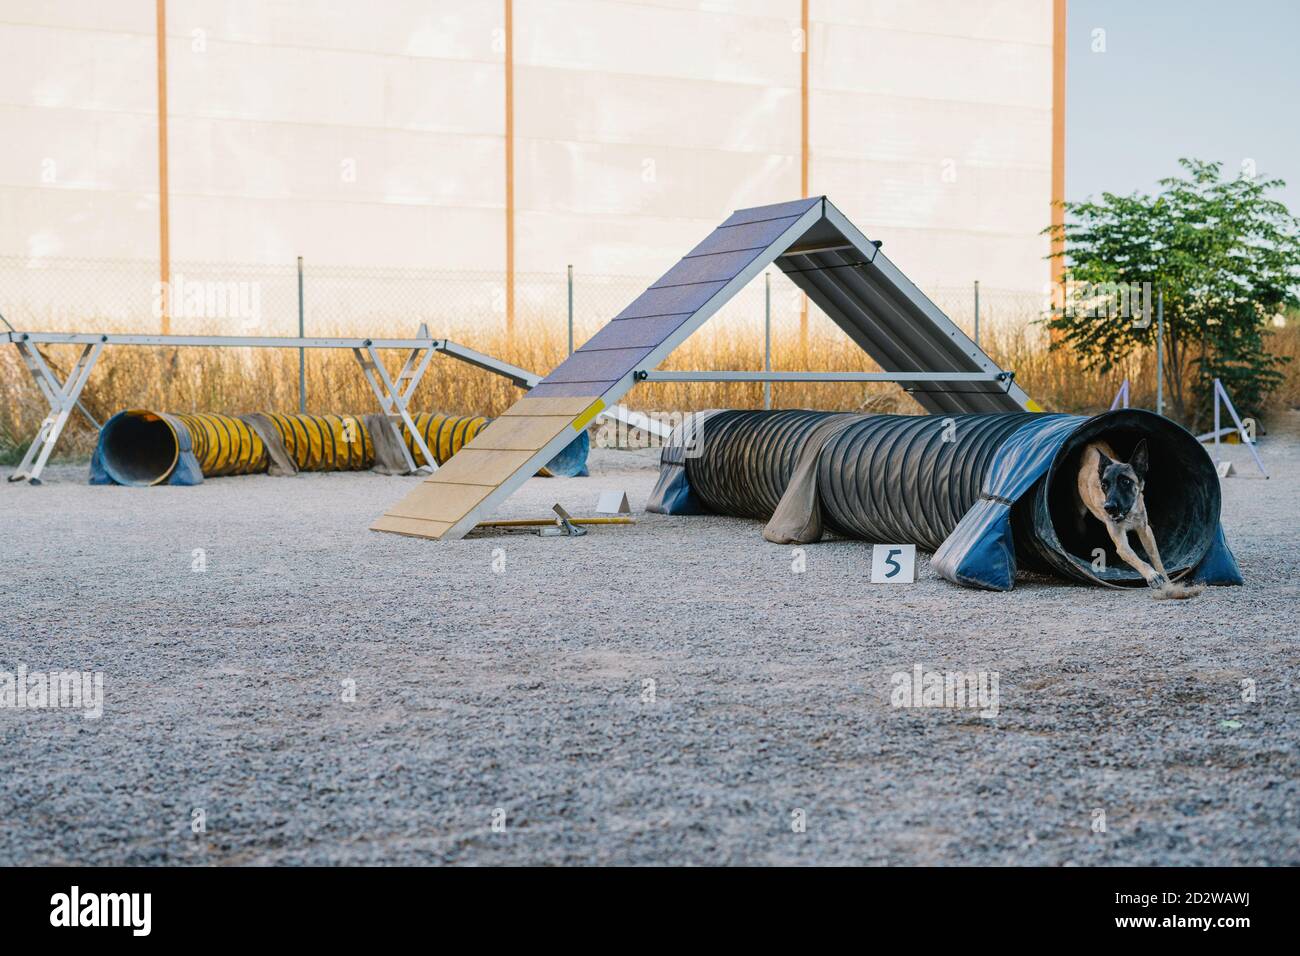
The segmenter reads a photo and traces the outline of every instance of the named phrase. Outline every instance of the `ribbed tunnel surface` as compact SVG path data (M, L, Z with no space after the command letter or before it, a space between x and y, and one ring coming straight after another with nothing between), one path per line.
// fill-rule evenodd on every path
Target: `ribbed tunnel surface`
M807 447L815 457L816 501L828 529L846 537L882 543L910 543L937 553L961 526L970 546L1000 520L1014 544L1013 565L1109 585L1142 585L1142 577L1118 557L1104 527L1092 517L1081 518L1075 489L1080 457L1090 441L1105 439L1125 461L1141 439L1147 441L1152 463L1145 494L1150 521L1167 571L1175 578L1195 569L1216 544L1220 504L1219 480L1208 455L1190 434L1165 418L1141 410L1124 410L1094 417L1016 413L943 416L871 416L794 410L786 411L720 411L700 415L694 423L693 448L686 455L664 456L664 469L684 466L690 494L706 509L715 513L766 520L774 514ZM1009 518L978 514L977 505L1010 509ZM660 492L649 509L676 513Z
M945 416L848 416L804 410L770 412L726 411L709 416L703 424L699 456L685 459L691 489L712 512L764 520L772 516L791 478L796 460L814 429L835 416L851 419L825 443L817 463L817 485L826 520L833 531L846 537L872 541L913 543L934 552L978 498L989 463L1007 436L1040 415L1034 413ZM887 488L907 489L906 493L884 494Z
M237 417L211 413L173 414L133 408L116 414L101 428L91 480L98 464L111 482L121 485L147 486L169 482L191 484L203 478L264 473L278 460L284 467L278 474L291 474L295 471L347 471L374 468L378 454L365 416L261 413ZM439 467L463 448L490 422L488 418L415 413L412 420ZM590 440L584 431L538 473L545 475L571 476L585 473ZM414 462L424 461L410 431L402 425L402 438Z
M855 422L831 439L818 461L818 486L830 525L844 536L874 541L911 543L935 552L978 498L994 454L1011 434L1038 416L1032 413L949 416L871 416ZM881 493L890 487L905 491L899 494Z
M828 417L828 413L801 410L757 414L746 411L722 411L710 416L700 436L701 457L687 458L687 470L692 489L711 511L721 514L765 520L771 516L789 482L796 459L812 430Z
M182 455L192 455L202 476L211 477L258 473L267 470L269 460L262 440L248 423L238 418L217 414L166 414L140 409L119 412L106 422L99 435L98 456L111 480L121 485L148 486L165 482L182 462Z

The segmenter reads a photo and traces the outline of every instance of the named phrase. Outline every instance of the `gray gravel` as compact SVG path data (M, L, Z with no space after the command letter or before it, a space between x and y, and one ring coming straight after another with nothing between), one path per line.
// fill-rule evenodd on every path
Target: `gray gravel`
M574 541L508 533L444 544L368 532L367 524L414 481L363 474L215 479L197 488L89 488L79 467L51 468L45 487L2 486L6 585L0 598L0 670L103 670L105 714L93 721L66 710L0 710L0 863L101 864L507 863L1300 864L1297 658L1300 413L1290 413L1261 447L1275 477L1254 479L1243 448L1228 450L1243 475L1225 481L1225 527L1249 584L1181 603L1042 580L1000 595L949 586L923 566L916 586L870 586L868 549L848 541L807 547L805 573L792 573L792 549L763 542L758 523L732 519L641 516L636 527L599 529ZM507 504L507 515L543 514L555 500L581 514L604 488L626 488L638 512L655 480L654 453L596 452L592 479L534 479ZM990 720L964 710L891 708L891 675L920 663L928 669L997 671L1001 712ZM1256 681L1256 702L1242 701L1244 679ZM205 551L206 572L192 572L195 548ZM207 829L191 832L197 808Z

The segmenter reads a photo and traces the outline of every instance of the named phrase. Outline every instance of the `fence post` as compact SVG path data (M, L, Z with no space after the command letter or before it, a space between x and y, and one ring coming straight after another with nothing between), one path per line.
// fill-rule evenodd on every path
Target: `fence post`
M298 327L298 336L301 340L304 336L304 307L303 284L303 257L298 255L297 260ZM299 412L306 414L305 348L299 347Z
M764 371L771 372L771 293L770 272L765 272L765 311L764 315L765 347ZM764 382L763 386L764 402L764 410L771 410L771 382Z
M1163 415L1163 332L1164 326L1163 303L1163 289L1158 293L1157 308L1157 407L1157 414Z
M979 347L980 301L980 294L979 290L980 284L979 280L974 280L974 343Z
M567 265L567 291L568 311L567 315L568 331L568 354L572 355L574 351L574 307L573 268L572 264Z

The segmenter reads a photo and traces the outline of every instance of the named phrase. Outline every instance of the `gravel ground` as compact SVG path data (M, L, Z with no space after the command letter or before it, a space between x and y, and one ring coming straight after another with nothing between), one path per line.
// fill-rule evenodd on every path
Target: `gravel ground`
M1005 595L964 590L937 579L923 563L915 586L870 586L869 553L860 542L808 546L801 574L792 548L764 543L757 522L639 515L636 527L598 529L580 540L507 533L444 544L370 532L366 525L415 480L360 474L215 479L197 488L122 489L85 486L83 468L51 468L45 486L3 485L6 588L0 596L0 671L102 670L104 716L89 720L72 711L0 709L0 864L620 863L635 864L1300 864L1300 768L1296 668L1300 413L1290 413L1261 446L1274 478L1254 478L1243 448L1227 450L1242 474L1224 482L1226 531L1249 583L1186 602L1155 602L1143 594L1027 580ZM654 453L596 452L591 479L534 479L507 504L506 515L542 515L557 499L578 514L592 508L598 489L626 489L638 513L655 479ZM891 707L891 676L915 666L999 674L999 713ZM1242 680L1255 681L1255 701L1243 701Z

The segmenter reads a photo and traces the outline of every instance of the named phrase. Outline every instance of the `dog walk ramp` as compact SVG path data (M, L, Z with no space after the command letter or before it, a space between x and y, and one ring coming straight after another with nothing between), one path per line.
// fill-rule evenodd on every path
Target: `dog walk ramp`
M476 525L481 515L501 501L553 457L546 449L563 450L605 406L591 398L535 397L530 393L482 430L469 443L374 523L371 529L438 539L461 537Z
M1042 410L823 196L737 211L505 413L374 523L372 529L437 539L462 538L601 413L612 406L755 277L774 262L887 373L920 374L911 387L915 399L931 414Z

